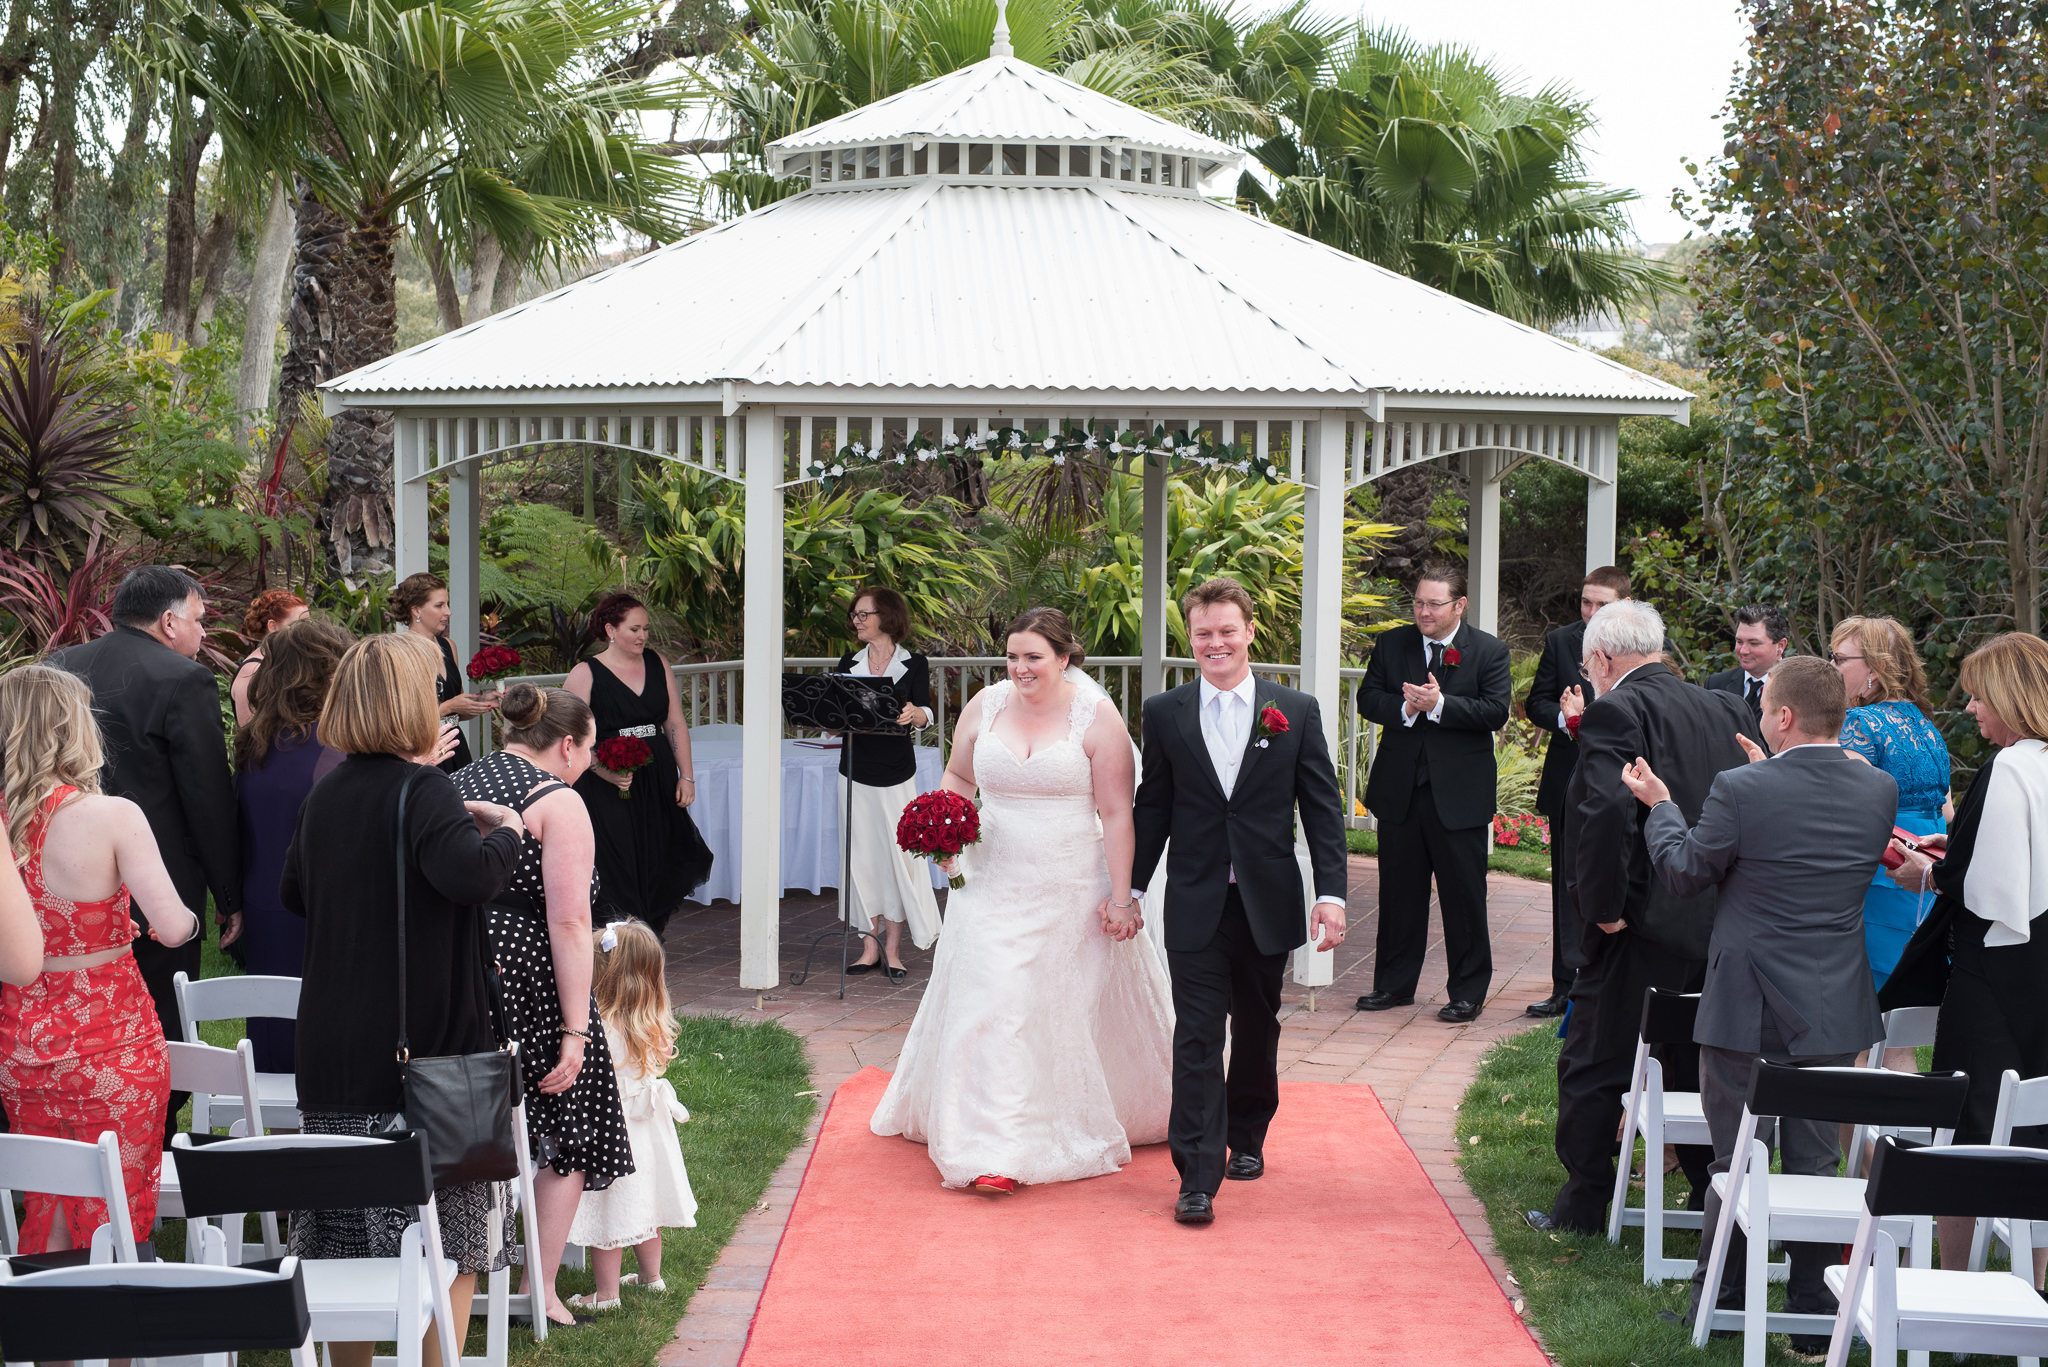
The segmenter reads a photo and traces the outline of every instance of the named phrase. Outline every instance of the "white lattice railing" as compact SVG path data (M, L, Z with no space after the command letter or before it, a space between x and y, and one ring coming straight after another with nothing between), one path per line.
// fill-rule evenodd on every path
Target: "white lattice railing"
M737 660L676 665L673 670L687 725L741 724L744 663ZM1337 761L1349 825L1369 829L1372 823L1361 813L1360 800L1375 748L1377 728L1360 720L1357 698L1364 669L1340 670L1343 699L1339 717ZM1007 662L1000 656L929 658L936 731L942 750L950 749L951 718L972 695L1005 676ZM1138 656L1089 658L1083 669L1115 700L1135 736L1142 664ZM1174 688L1197 677L1197 663L1189 658L1168 658L1165 662L1165 687ZM791 657L782 661L784 672L822 673L837 667L837 657ZM1293 687L1299 680L1300 665L1255 662L1253 673ZM565 675L532 675L519 680L545 686L560 686Z

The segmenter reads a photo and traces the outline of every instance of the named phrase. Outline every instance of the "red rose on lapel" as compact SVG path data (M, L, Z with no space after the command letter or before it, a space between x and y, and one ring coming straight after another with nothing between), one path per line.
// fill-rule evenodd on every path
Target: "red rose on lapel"
M1455 647L1447 647L1444 656L1444 661L1446 668L1455 668L1461 663L1462 655Z
M1286 734L1290 729L1288 721L1283 712L1275 706L1269 705L1262 710L1258 724L1258 735L1263 739Z

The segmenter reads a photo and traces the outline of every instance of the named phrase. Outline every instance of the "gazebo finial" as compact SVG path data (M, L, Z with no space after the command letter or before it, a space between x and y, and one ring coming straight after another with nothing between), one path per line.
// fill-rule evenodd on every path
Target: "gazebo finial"
M1014 57L1014 50L1010 40L1010 30L1007 22L1006 9L1006 0L997 0L997 11L991 55L997 57Z

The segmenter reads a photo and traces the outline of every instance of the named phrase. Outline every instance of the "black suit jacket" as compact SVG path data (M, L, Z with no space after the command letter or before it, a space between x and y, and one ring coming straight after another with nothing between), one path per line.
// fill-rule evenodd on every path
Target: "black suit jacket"
M1703 686L1710 690L1728 693L1746 702L1754 718L1761 719L1760 691L1755 702L1747 702L1747 674L1738 666L1710 674L1706 679Z
M1586 624L1583 620L1553 630L1546 635L1540 661L1525 704L1527 718L1547 736L1547 749L1536 801L1538 811L1551 818L1554 830L1563 812L1568 784L1577 761L1578 744L1567 732L1557 729L1562 692L1577 686L1587 695L1592 691L1580 672Z
M136 802L145 814L169 874L187 908L204 916L206 891L211 890L219 912L230 915L242 908L238 806L226 748L219 694L212 672L136 628L121 626L94 641L54 653L47 662L84 679L91 688L105 748L104 791Z
M1262 680L1256 683L1253 722L1232 793L1225 797L1200 728L1200 680L1146 699L1142 714L1142 774L1134 802L1135 847L1132 886L1147 887L1163 851L1167 852L1165 944L1170 951L1197 952L1209 944L1220 921L1233 869L1250 928L1260 953L1277 954L1305 943L1304 896L1293 844L1296 810L1307 842L1316 896L1346 897L1348 885L1340 792L1315 696ZM1268 706L1278 708L1287 720L1285 732L1262 738L1259 717Z
M1643 831L1649 813L1621 780L1621 770L1640 756L1666 784L1688 827L1697 823L1716 775L1749 762L1736 737L1738 732L1760 742L1758 728L1739 698L1697 688L1654 661L1634 671L1588 707L1581 720L1576 764L1555 849L1557 875L1568 879L1565 893L1582 920L1580 938L1565 945L1567 963L1578 969L1592 961L1595 946L1607 935L1598 926L1625 919L1630 933L1694 959L1705 960L1712 927L1715 894L1711 889L1684 898L1669 891L1655 878Z
M1379 637L1359 690L1360 714L1383 728L1363 801L1376 817L1395 822L1407 820L1416 792L1417 761L1426 758L1437 813L1447 829L1463 829L1490 824L1496 810L1496 770L1493 735L1508 722L1512 695L1508 647L1496 637L1463 622L1450 643L1462 658L1442 672L1443 709L1438 723L1419 716L1411 726L1404 725L1402 685L1427 683L1424 636L1413 624L1391 629Z

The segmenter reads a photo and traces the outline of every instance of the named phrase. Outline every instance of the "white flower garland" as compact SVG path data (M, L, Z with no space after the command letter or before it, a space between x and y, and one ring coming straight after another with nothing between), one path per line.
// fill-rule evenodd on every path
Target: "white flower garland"
M1063 433L1003 427L978 438L948 430L938 442L918 432L897 447L870 447L858 440L841 449L831 459L813 458L804 466L804 475L818 480L828 496L840 481L860 471L940 460L961 461L971 454L1020 457L1047 456L1058 466L1072 459L1113 460L1130 455L1144 455L1148 464L1163 461L1169 470L1198 469L1234 474L1251 484L1280 484L1288 481L1277 463L1261 458L1250 444L1216 444L1206 432L1168 431L1162 425L1149 435L1129 430L1106 438L1075 427Z

